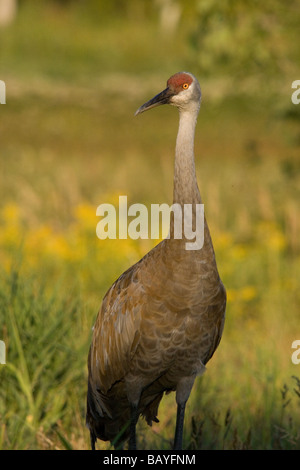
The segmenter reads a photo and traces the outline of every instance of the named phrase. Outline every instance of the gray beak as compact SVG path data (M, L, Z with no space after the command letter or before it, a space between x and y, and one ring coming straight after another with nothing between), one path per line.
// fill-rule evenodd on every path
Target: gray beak
M144 112L154 107L165 104L169 103L171 97L174 96L174 92L171 91L170 88L167 88L161 92L144 104L135 112L135 116Z

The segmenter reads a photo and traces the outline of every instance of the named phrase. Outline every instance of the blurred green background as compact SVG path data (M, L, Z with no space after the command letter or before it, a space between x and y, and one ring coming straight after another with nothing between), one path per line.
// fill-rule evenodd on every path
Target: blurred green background
M114 280L153 246L154 240L99 241L96 236L96 207L103 202L118 203L118 195L128 195L128 203L172 203L173 161L178 114L168 106L134 118L136 108L164 88L167 78L179 70L194 72L201 84L203 97L197 128L195 150L198 181L215 248L220 273L228 292L227 319L223 339L204 376L199 379L188 404L184 441L185 449L300 449L300 366L291 362L293 340L300 339L300 207L300 107L291 103L292 81L300 79L299 2L291 0L287 6L280 1L154 0L68 0L0 0L0 79L6 82L6 105L0 106L0 339L6 343L6 365L0 365L0 449L85 449L90 445L85 423L86 363L92 327L103 296ZM160 423L148 429L142 421L139 426L139 448L171 448L175 417L175 402L173 394L162 401L159 414ZM9 15L9 3L14 7Z

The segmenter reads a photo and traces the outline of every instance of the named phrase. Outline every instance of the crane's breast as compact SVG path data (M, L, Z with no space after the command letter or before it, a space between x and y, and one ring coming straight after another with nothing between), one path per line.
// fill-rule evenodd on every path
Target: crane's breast
M208 305L200 304L185 308L180 304L171 307L169 301L164 302L157 299L149 298L142 315L140 327L140 335L139 344L132 362L131 373L137 371L145 376L158 377L168 371L168 376L174 376L174 384L179 377L191 375L198 375L204 371L206 363L213 354L219 342L223 330L224 318L224 301L217 302L216 298L213 303Z

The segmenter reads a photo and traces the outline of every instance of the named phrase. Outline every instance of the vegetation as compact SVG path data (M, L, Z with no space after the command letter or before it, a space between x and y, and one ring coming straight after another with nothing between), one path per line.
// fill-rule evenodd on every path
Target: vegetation
M83 449L89 446L89 435L85 427L86 363L93 322L105 291L121 273L154 246L155 240L99 240L96 236L96 207L103 202L118 204L118 195L126 194L130 203L171 203L174 147L178 118L176 111L166 107L134 119L134 111L163 87L168 76L184 68L196 74L202 86L203 96L196 137L196 163L199 183L214 244L220 273L228 292L227 319L223 339L204 376L199 378L186 410L185 449L300 449L300 366L292 363L292 341L299 339L300 219L299 198L300 194L299 127L300 107L291 103L291 83L299 78L295 2L286 10L277 2L245 2L241 10L238 2L170 2L168 15L162 2L121 1L105 2L22 1L15 22L0 31L0 79L6 82L7 104L1 107L0 150L0 339L6 343L7 365L0 365L0 449ZM170 448L175 418L174 394L165 397L159 411L160 422L150 429L141 421L138 441L141 448Z

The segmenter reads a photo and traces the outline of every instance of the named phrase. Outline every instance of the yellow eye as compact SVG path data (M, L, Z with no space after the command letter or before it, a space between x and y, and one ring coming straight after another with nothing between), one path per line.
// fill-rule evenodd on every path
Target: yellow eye
M188 89L189 85L188 83L185 83L181 86L185 89Z

